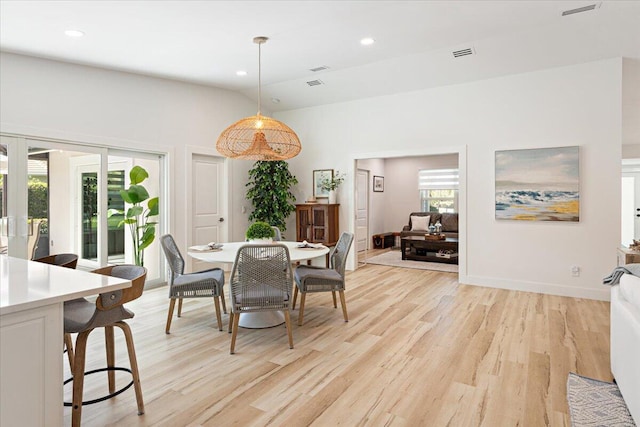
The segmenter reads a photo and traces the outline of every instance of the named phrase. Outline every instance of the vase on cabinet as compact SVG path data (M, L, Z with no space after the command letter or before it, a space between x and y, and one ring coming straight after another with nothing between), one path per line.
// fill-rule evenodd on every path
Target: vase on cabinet
M331 204L336 204L337 202L337 197L336 190L330 190L328 196L328 203Z

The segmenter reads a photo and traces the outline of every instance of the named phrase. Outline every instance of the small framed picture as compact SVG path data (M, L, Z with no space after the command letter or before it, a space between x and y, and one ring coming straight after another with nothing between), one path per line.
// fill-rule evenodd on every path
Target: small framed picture
M313 194L316 199L323 198L328 198L329 191L322 188L322 184L323 180L328 179L333 179L333 169L328 169L324 170L313 170Z
M383 192L384 190L384 177L380 176L374 176L373 179L373 191L376 192Z

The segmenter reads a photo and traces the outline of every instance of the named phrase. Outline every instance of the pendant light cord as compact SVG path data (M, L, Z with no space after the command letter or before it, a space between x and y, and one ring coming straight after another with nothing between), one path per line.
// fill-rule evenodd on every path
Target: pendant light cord
M262 43L258 43L259 51L259 60L258 81L259 85L258 98L258 115L262 114L261 113L261 47Z

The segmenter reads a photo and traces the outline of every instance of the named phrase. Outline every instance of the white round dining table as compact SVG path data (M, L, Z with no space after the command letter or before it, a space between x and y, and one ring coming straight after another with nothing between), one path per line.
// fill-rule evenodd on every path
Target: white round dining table
M247 242L231 242L229 243L221 243L222 247L218 250L204 251L189 250L188 255L201 261L213 263L223 263L234 264L237 253L240 247L251 243ZM239 326L252 329L274 327L284 323L284 313L276 311L265 311L267 312L246 313L242 313L239 320ZM291 262L299 262L321 257L329 253L329 248L325 246L316 244L314 248L301 248L302 242L282 241L274 242L274 244L284 244L288 248Z

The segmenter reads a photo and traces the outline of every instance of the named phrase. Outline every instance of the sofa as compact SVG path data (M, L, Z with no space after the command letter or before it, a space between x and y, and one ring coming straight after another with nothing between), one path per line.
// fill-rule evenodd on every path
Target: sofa
M428 231L427 229L413 224L411 216L424 217L429 216L429 225L434 225L438 222L440 222L442 226L441 232L448 237L454 238L458 238L458 213L448 213L426 212L412 212L409 217L408 225L404 226L401 232L401 237L412 236L424 236Z
M611 288L611 343L611 370L629 410L636 424L640 426L640 277L628 274L623 274L619 283Z

